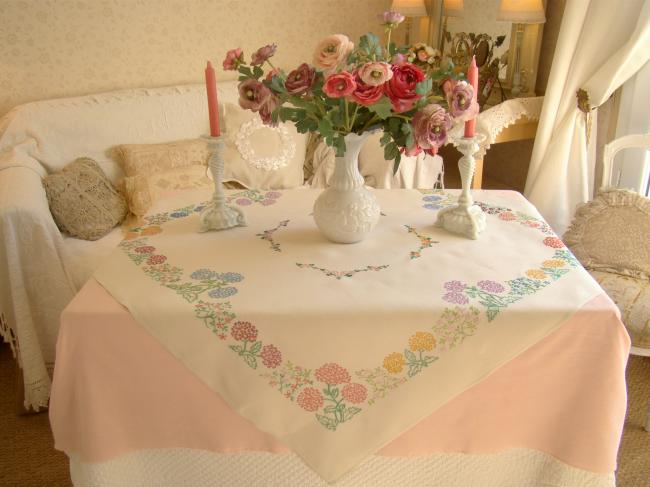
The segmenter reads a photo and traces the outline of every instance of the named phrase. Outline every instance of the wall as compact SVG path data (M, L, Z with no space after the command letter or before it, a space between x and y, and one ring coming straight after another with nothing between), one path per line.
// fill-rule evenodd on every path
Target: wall
M354 40L367 31L383 33L376 16L390 7L390 0L52 0L0 0L0 117L14 106L28 101L108 91L121 88L162 86L202 81L205 62L210 58L218 67L218 79L233 78L232 73L225 73L220 68L225 52L232 47L242 47L248 59L252 51L268 43L276 42L279 50L273 61L280 67L293 68L303 61L310 61L313 49L319 40L332 33L345 33Z

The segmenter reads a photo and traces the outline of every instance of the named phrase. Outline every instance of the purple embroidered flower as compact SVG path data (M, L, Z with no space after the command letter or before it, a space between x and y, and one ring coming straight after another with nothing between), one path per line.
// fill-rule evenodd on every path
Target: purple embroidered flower
M237 293L237 289L233 287L221 287L223 288L218 288L211 290L208 294L210 297L218 299L226 298L233 295Z
M490 280L482 280L477 283L477 286L482 289L489 292L498 293L505 291L505 287L501 284L497 282Z
M217 275L216 278L220 279L226 282L233 283L237 282L241 282L244 278L241 274L232 272L225 272L227 273L222 273Z
M432 203L428 203L422 206L426 209L432 210L436 210L442 208L442 206L438 204Z
M454 281L449 281L444 284L444 288L448 291L453 292L462 292L466 289L467 285L457 280L452 280Z
M175 218L181 218L189 216L187 212L179 211L170 214L170 217Z
M276 199L278 198L283 194L277 191L268 191L270 192L266 192L264 196L269 199Z
M246 198L239 198L234 202L237 204L241 206L248 206L252 204L252 202L250 199Z
M189 276L193 279L200 280L207 280L216 279L217 277L217 273L211 270L204 268L196 270Z
M464 305L468 303L470 301L469 300L465 295L458 292L449 292L442 296L444 300L452 303L460 305Z
M438 201L442 199L442 197L437 195L428 195L423 198L423 201L432 202Z
M265 199L261 201L261 203L262 205L267 206L274 204L276 201L273 199Z

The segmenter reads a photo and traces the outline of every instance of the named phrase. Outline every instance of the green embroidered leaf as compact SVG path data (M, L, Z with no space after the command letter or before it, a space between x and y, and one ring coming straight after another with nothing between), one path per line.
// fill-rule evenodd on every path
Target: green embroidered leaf
M247 355L243 355L243 357L245 361L252 369L256 369L257 367L257 361L255 357L256 356L245 354Z
M434 362L438 359L438 357L432 356L425 356L423 359L425 364L428 366L430 364Z
M330 389L330 397L332 397L334 399L338 398L339 392L338 388L332 388L334 389Z
M410 377L412 377L419 373L422 369L422 366L419 364L412 364L409 366L408 375Z
M323 411L327 414L334 414L336 410L336 406L327 406Z
M262 342L260 341L256 341L258 342L255 342L249 351L251 354L256 355L258 354L261 349L262 345Z
M389 99L384 96L377 102L369 106L368 108L371 112L376 114L381 120L384 120L390 116L392 112L392 106Z
M404 354L406 358L409 363L418 361L416 356L413 352L408 349L405 349Z
M230 345L229 348L241 355L242 350L243 352L243 347L239 345Z
M363 409L356 407L348 407L343 414L343 421L346 421L350 419L358 413Z
M491 308L487 310L487 317L489 322L493 321L495 319L499 312L499 309L497 308Z
M316 416L319 422L328 429L334 431L335 431L338 424L338 423L339 422L332 418L330 418L326 416L318 414L316 414Z

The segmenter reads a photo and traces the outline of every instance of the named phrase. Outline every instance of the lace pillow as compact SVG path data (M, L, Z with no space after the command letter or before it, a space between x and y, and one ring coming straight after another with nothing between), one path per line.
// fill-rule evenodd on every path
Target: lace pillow
M619 189L606 189L598 192L594 199L578 208L573 222L562 239L586 269L611 272L643 279L650 279L650 238L650 199L627 190Z
M154 202L170 192L185 189L190 189L208 186L212 184L206 176L206 165L209 154L206 143L202 138L158 144L126 145L119 146L116 150L122 167L125 173L124 184L124 190L130 210L134 215L141 216L145 214Z
M224 155L225 164L224 181L235 181L250 189L284 189L303 185L303 167L306 151L307 135L298 133L293 125L280 123L278 127L269 127L264 125L257 114L243 109L236 105L228 103L225 109L226 130L225 134L226 140Z
M97 240L106 234L124 219L128 209L124 198L113 186L95 161L89 158L78 158L58 172L44 178L43 183L52 215L59 229L74 237L86 240Z

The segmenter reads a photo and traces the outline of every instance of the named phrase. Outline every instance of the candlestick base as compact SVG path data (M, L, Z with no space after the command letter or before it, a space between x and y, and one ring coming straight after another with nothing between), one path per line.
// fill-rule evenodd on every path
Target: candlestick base
M202 211L200 215L200 220L201 224L199 232L204 232L212 230L222 230L238 226L246 226L246 220L243 211L239 208L227 205L222 182L224 167L223 150L225 145L222 136L213 137L211 136L203 136L208 142L208 149L210 152L209 167L212 174L215 187L214 195L211 200Z
M473 137L463 137L452 142L464 155L459 161L459 168L461 179L462 191L457 205L441 209L438 214L435 226L443 228L452 233L458 234L475 240L486 229L486 217L481 208L475 205L469 190L475 167L475 160L474 155L479 149L479 143L484 142L485 136L477 134Z

